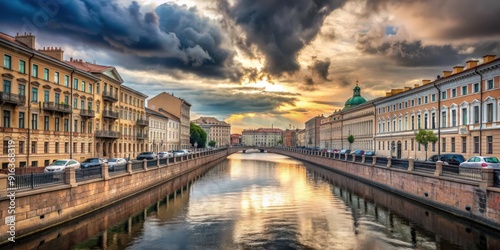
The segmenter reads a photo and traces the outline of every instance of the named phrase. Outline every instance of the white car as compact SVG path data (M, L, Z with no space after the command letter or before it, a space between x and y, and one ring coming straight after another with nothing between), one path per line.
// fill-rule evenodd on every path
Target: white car
M174 150L173 152L173 156L175 157L182 156L186 155L186 152L183 150Z
M118 167L122 166L126 166L127 162L124 158L112 158L108 160L108 171L114 172L113 171L115 170L115 166L119 166Z
M77 161L73 159L59 159L61 160L56 160L49 165L50 166L45 167L44 172L46 173L61 172L65 170L66 168L70 167L74 167L75 169L79 169L80 167L80 163Z

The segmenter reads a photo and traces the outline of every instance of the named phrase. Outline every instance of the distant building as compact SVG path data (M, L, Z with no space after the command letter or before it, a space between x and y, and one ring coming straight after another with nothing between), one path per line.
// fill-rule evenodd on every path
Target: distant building
M242 140L244 145L251 146L277 146L282 143L283 135L283 130L274 128L260 128L255 130L251 129L247 130L243 130L242 135Z
M304 147L305 145L305 134L306 130L305 129L301 129L297 131L297 135L296 144L297 146Z
M180 119L172 114L160 108L158 111L160 113L168 118L167 135L167 148L169 151L172 150L181 149L180 142L180 130L181 126L180 123Z
M148 151L159 152L163 151L167 151L168 148L167 143L168 127L168 123L169 119L164 115L156 111L146 108L146 112L149 123L149 136L145 135L148 140Z
M208 143L212 140L216 142L216 147L220 147L225 146L230 144L230 132L231 126L224 121L220 121L214 117L201 117L192 121L192 122L201 127L207 134L206 146L208 146Z
M300 130L298 129L286 129L283 133L283 146L288 147L293 147L297 146L297 132Z
M231 141L231 145L238 145L242 144L242 135L240 134L232 134L230 135Z
M312 118L305 123L305 146L311 148L315 148L320 146L320 128L321 122L324 117L323 115L319 115L313 118Z
M177 117L180 121L180 139L179 144L180 148L190 148L191 146L189 141L190 137L190 110L191 104L186 101L186 100L176 97L169 93L163 92L148 100L147 107L153 110L157 110L160 108L169 113Z

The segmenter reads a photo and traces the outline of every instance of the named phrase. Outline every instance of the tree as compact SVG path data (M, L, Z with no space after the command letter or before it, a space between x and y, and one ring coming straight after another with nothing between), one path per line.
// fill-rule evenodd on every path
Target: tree
M207 144L211 147L214 147L216 145L216 141L212 140Z
M197 147L200 148L204 148L206 144L207 134L201 127L191 122L190 127L190 142L194 147L195 142L197 143Z
M351 149L351 145L354 141L354 137L351 133L347 138L347 140L349 143L349 151Z
M415 140L420 144L424 146L426 153L426 157L425 157L427 160L427 154L428 144L429 142L436 143L438 140L437 136L430 130L419 129L419 131L415 133Z

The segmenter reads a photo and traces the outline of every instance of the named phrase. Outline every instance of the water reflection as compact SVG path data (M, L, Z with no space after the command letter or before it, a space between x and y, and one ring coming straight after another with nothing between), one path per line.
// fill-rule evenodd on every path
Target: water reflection
M316 166L305 164L284 156L269 154L256 153L252 154L235 154L209 171L200 180L189 182L195 175L176 182L171 182L95 214L72 225L54 229L52 233L47 233L43 245L35 238L30 245L27 239L23 249L34 249L37 245L41 249L251 249L500 249L498 232L493 232L471 223L382 191L370 186Z

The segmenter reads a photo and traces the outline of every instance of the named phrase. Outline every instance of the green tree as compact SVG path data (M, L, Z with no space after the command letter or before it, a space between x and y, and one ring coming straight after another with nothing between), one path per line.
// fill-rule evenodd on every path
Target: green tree
M190 142L194 147L195 142L197 143L197 147L200 148L204 148L206 144L207 137L207 133L199 126L191 122L190 127Z
M347 141L349 142L349 150L351 150L351 145L354 141L355 139L353 135L351 134L347 137Z
M216 141L212 140L207 144L211 147L214 147L216 145Z
M438 140L437 136L430 130L419 129L418 132L415 133L416 138L415 139L418 143L424 146L426 153L426 160L427 158L427 153L428 145L431 141L431 143L436 143Z

